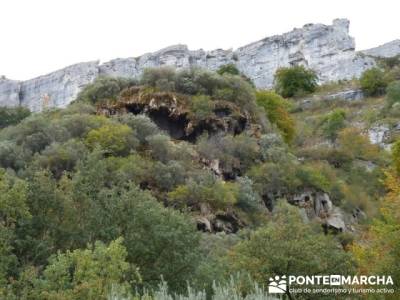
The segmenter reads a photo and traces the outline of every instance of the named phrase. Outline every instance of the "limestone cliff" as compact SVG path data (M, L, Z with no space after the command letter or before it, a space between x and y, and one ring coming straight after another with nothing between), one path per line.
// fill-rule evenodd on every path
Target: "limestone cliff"
M359 77L362 72L375 64L374 59L362 53L356 52L354 39L349 34L349 21L345 19L335 19L332 25L314 24L309 24L281 35L269 37L242 47L234 51L218 49L213 51L195 50L190 50L184 45L171 46L153 53L148 53L136 58L116 59L100 65L97 61L77 64L44 76L21 82L0 78L0 106L14 106L23 105L34 111L39 111L46 107L64 107L74 100L81 89L100 75L131 77L139 77L145 68L169 65L179 68L184 68L195 66L213 70L224 64L233 63L260 88L270 88L273 84L273 78L276 68L300 64L304 65L316 71L321 82L334 81L341 79L350 79L354 77Z
M395 56L400 55L400 41L399 39L384 44L377 47L362 51L361 52L367 55L378 57L386 57L386 58Z

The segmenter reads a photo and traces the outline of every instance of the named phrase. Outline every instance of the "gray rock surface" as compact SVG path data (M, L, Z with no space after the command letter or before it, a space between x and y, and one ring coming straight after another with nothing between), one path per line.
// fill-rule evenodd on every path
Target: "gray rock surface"
M375 65L374 59L363 54L355 52L355 43L353 38L349 36L349 21L345 19L335 19L331 25L315 24L309 24L281 35L272 36L240 48L235 51L218 49L213 51L195 50L190 50L184 45L177 45L168 47L153 53L148 53L136 58L116 59L100 65L96 62L80 63L55 72L26 81L20 82L5 80L0 81L0 105L14 106L18 104L28 107L33 111L39 111L46 107L64 107L74 100L76 96L83 86L91 82L99 75L130 77L139 77L145 68L169 65L178 68L185 68L193 66L214 70L224 64L233 63L260 88L272 88L274 72L280 67L295 65L304 65L316 71L321 82L326 82L359 77L363 71Z
M363 53L367 55L369 55L377 57L387 57L385 58L393 57L399 55L400 55L400 39L399 39L384 44L377 47L366 50L360 51Z
M360 100L364 98L364 94L362 90L360 89L349 89L351 90L346 90L325 96L324 99L328 100L332 100L339 99L350 101L355 100Z
M2 106L15 107L20 105L20 82L12 80L7 79L4 77L0 77L0 106Z
M270 37L246 46L240 48L235 52L238 58L238 68L254 81L257 87L266 88L271 87L273 83L273 77L277 68L294 65L304 65L316 71L321 82L335 81L341 79L350 79L354 77L359 77L364 70L374 65L374 61L371 58L359 56L355 51L355 43L353 38L349 36L349 21L345 19L336 19L331 26L320 24L307 24L300 29L296 29L282 35Z
M378 124L376 125L375 125L368 130L368 136L371 143L379 145L384 148L385 146L385 141L388 135L390 130L388 125L386 124Z
M22 106L26 106L32 111L40 111L45 108L52 107L56 107L61 108L66 107L69 103L75 99L81 89L86 85L94 80L98 75L98 61L94 61L92 62L82 63L76 64L41 77L35 78L21 83L20 102Z

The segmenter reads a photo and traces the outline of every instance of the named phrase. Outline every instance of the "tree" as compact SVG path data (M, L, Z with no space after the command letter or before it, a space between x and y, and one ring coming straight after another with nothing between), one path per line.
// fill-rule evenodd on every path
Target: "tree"
M276 71L275 76L275 89L277 93L284 97L292 97L298 95L314 92L317 86L317 82L318 78L315 72L302 66L294 66L292 67L280 68Z
M18 258L15 254L15 228L19 222L23 222L29 220L31 216L27 202L27 186L26 182L6 173L4 169L0 169L0 297L2 293L3 287L7 285L7 279L10 277L16 277L18 266Z
M157 68L148 68L144 70L141 79L141 83L147 86L151 87L156 88L162 91L175 91L175 83L176 73L174 68L169 66Z
M134 265L130 264L126 261L128 253L126 249L123 245L123 239L119 238L107 245L97 241L93 246L89 245L87 249L78 249L64 253L60 253L50 258L49 263L43 273L43 277L37 281L36 286L40 296L46 299L108 299L108 296L113 286L123 287L129 289L131 285L140 282L140 277L138 271Z
M92 148L98 145L106 152L110 154L117 155L125 155L129 153L129 150L133 149L138 146L138 141L134 135L134 131L127 125L117 124L110 123L99 128L91 130L88 134L86 138L86 143Z
M119 78L115 78L100 76L92 83L87 85L79 94L76 101L81 101L90 103L95 104L102 102L115 100L121 91L126 88L135 84L136 83L133 79Z
M0 128L4 128L8 126L17 124L24 119L30 115L30 112L28 108L22 107L11 108L9 107L0 107Z
M153 198L148 192L142 191L132 184L122 189L118 188L101 191L98 198L88 213L94 215L90 218L93 222L91 229L102 227L103 239L107 238L106 234L112 239L120 234L124 239L124 244L128 252L127 261L135 264L139 267L145 286L156 287L162 276L174 290L183 289L186 281L192 277L198 263L199 236L193 223L188 218L177 211L164 207ZM96 208L105 207L101 210Z
M341 151L352 159L373 160L377 160L379 156L379 146L371 144L371 143L366 135L362 134L358 128L346 128L340 131L338 135L338 143Z
M140 114L140 115L126 114L122 115L115 116L120 123L125 124L132 128L136 132L136 136L139 140L141 144L146 144L146 138L156 134L160 133L160 130L157 126L148 116Z
M326 115L323 119L321 123L321 126L324 136L328 138L333 141L335 141L337 137L339 131L345 127L346 114L344 110L340 109L335 109L335 110Z
M396 81L391 83L390 83L386 89L386 101L389 107L390 107L394 104L400 102L400 81Z
M363 72L363 73L360 78L360 84L362 89L367 95L372 96L376 96L381 94L384 93L387 83L385 79L385 75L383 71L381 69L377 68L372 68Z
M218 70L217 71L218 74L221 75L225 74L225 73L233 75L240 75L240 72L234 64L228 64L220 66Z
M16 235L15 242L15 252L19 259L27 265L43 265L55 249L61 250L76 246L80 237L79 227L76 216L78 215L71 202L68 184L64 187L63 179L59 182L55 180L49 171L40 170L28 175L27 196L26 204L32 217L19 223L15 231Z
M325 236L321 232L314 230L311 224L304 223L297 208L281 201L275 209L273 218L268 225L257 230L251 234L250 238L239 243L230 251L228 258L231 268L231 272L248 272L258 283L264 283L267 278L277 275L332 274L351 274L353 270L353 263L350 254L345 252L331 236Z
M83 142L72 139L63 144L53 143L47 147L42 151L41 155L37 157L38 162L41 167L45 169L49 169L56 178L61 178L64 172L69 172L73 170L76 164L79 160L84 158L88 151L84 143Z
M213 116L214 116L214 111L215 105L211 100L209 96L199 95L201 96L193 96L190 101L190 105L191 111L195 119L201 120L209 118Z
M282 97L271 91L258 91L256 94L256 99L258 106L262 107L265 111L268 119L271 123L276 125L281 132L286 142L289 143L292 141L295 133L295 123L293 119L290 115L287 110L290 105Z
M391 152L392 150L392 157L393 165L398 174L400 174L400 140L397 140L392 147Z
M394 283L395 294L386 296L389 299L398 299L398 293L400 286L400 267L398 263L400 259L400 179L398 167L399 157L399 153L397 149L394 154L394 168L386 171L386 175L385 184L388 191L381 203L380 211L380 215L374 219L368 230L358 242L351 248L358 264L358 272L364 275L380 274L385 275L391 275Z
M238 190L238 186L233 183L227 182L223 182L220 180L216 180L207 176L198 182L190 181L185 185L181 185L171 192L168 195L170 201L180 204L182 206L198 206L202 204L208 204L213 209L225 209L233 206L237 202Z

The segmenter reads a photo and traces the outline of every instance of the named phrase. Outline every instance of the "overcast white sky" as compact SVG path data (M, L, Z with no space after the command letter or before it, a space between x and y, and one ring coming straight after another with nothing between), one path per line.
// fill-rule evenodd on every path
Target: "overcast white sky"
M400 37L400 0L229 0L38 0L0 0L0 75L4 74L9 78L22 80L45 74L55 70L78 62L96 60L106 61L114 58L136 56L174 44L186 44L192 49L236 48L271 35L283 33L308 23L321 23L330 24L333 19L338 17L351 19L350 32L356 39L356 49L364 49L376 46Z

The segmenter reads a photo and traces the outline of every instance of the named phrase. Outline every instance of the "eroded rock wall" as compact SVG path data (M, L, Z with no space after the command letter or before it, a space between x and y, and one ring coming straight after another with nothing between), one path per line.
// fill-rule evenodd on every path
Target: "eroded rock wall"
M384 44L377 47L362 51L360 52L368 55L378 57L383 57L387 58L394 57L398 55L400 55L400 39L399 39Z
M45 108L50 107L57 107L61 108L66 107L69 103L75 99L81 89L86 85L94 80L98 75L98 61L91 62L76 64L41 77L35 78L21 83L20 96L20 104L27 107L32 111L40 111Z
M77 64L58 71L23 82L0 79L0 105L12 106L21 105L28 107L33 111L39 111L46 107L64 107L74 100L81 89L100 75L131 77L139 77L145 68L169 65L179 69L194 66L214 70L224 64L233 63L260 88L270 88L273 84L273 78L276 68L300 64L304 65L316 71L321 82L334 81L341 79L350 79L354 77L359 77L362 72L375 64L373 58L355 52L355 46L354 39L349 36L349 21L345 19L335 19L331 25L315 24L309 24L281 35L272 36L240 48L235 51L218 49L211 51L197 50L193 51L184 45L171 46L153 53L148 53L136 58L116 59L100 65L97 61Z
M0 106L2 106L15 107L20 105L20 82L18 81L10 80L3 77L1 77L0 80Z

